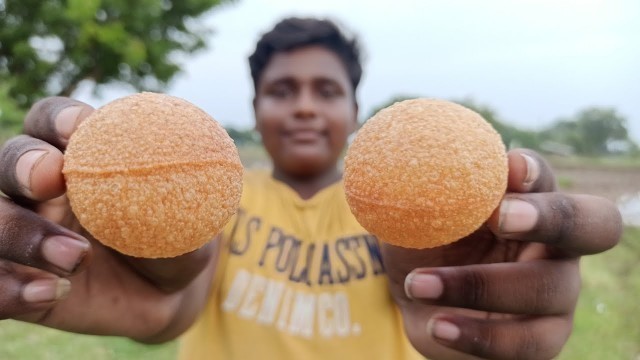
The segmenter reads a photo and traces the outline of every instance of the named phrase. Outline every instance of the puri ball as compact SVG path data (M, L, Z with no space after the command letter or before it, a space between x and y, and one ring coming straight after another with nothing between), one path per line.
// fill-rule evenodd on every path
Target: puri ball
M447 101L426 99L414 99L400 102L380 111L362 126L347 152L345 160L344 186L348 203L355 217L363 227L383 241L406 248L430 248L451 243L472 233L484 223L498 205L506 189L508 168L505 147L498 133L478 114L462 106Z
M65 154L63 171L67 186L67 193L72 209L82 226L102 243L124 254L148 258L173 257L197 249L216 236L238 207L242 188L242 167L236 147L226 132L213 118L189 102L172 96L152 93L141 93L116 100L95 111L81 124L71 137Z

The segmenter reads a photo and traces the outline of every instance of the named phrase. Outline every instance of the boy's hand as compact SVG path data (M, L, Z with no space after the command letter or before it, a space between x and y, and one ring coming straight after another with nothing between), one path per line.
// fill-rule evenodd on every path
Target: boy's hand
M617 243L622 231L621 217L614 204L604 199L586 195L568 195L556 192L554 175L548 165L534 152L519 149L509 152L509 177L507 193L500 207L483 228L456 243L432 249L414 250L383 244L382 249L393 295L402 312L406 331L413 346L422 354L433 359L485 358L496 359L550 359L558 354L566 342L572 330L573 314L580 289L579 256L604 252Z
M213 254L218 242L213 242L199 250L173 259L136 259L122 255L98 243L80 225L71 210L65 195L65 184L62 174L63 154L69 138L78 125L94 110L87 105L67 98L49 98L36 103L25 119L25 133L8 141L0 152L0 189L7 197L0 197L0 319L15 318L65 330L95 334L122 335L144 340L156 340L175 335L172 328L184 328L188 320L176 318L184 300L193 302L193 308L196 312L208 288L207 283L214 265ZM202 283L198 286L191 285L196 278ZM190 300L185 300L185 292L190 292Z

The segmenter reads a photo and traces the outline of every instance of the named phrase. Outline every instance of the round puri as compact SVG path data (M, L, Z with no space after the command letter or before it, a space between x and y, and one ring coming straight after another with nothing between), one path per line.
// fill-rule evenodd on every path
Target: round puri
M345 158L345 192L352 212L363 227L383 241L406 248L430 248L451 243L471 234L485 222L499 203L506 190L508 168L505 147L498 133L478 114L462 106L447 101L426 99L414 99L397 103L379 112L360 129Z
M216 236L238 207L241 193L242 169L238 153L233 141L219 124L203 111L184 100L166 95L151 93L141 93L116 100L97 110L83 122L72 136L66 151L63 171L67 186L67 194L74 212L82 225L100 242L124 254L146 258L173 257L197 249Z

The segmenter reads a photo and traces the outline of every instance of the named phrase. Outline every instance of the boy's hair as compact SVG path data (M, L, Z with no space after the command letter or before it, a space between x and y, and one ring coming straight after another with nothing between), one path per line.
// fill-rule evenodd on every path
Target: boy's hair
M350 79L354 93L361 79L362 71L359 46L355 38L348 40L333 21L310 18L298 18L292 17L283 20L276 24L272 30L264 34L257 43L254 53L248 57L254 86L256 91L263 72L273 55L280 52L284 52L312 45L320 45L335 53L342 60Z

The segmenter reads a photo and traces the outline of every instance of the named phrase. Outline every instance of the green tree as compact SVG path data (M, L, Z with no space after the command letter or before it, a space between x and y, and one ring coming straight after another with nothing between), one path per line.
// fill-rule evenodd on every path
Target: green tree
M451 100L480 114L486 121L490 123L493 127L501 136L503 141L507 147L525 147L533 149L539 149L539 138L537 132L532 131L522 130L508 124L503 120L499 116L495 110L489 106L481 104L470 98ZM372 116L380 110L397 102L418 97L417 96L401 95L397 95L379 106L375 107L370 116Z
M19 123L24 112L37 99L51 95L70 96L81 82L87 79L95 84L95 91L108 84L120 82L128 84L137 90L162 91L180 69L179 55L189 54L205 47L210 30L196 19L225 0L0 0L0 110L0 124L5 130Z
M260 143L257 133L252 129L239 129L232 127L227 127L226 130L231 138L232 138L237 146L250 145L256 145Z
M19 120L5 123L4 119L22 119L25 110L20 109L17 105L8 95L9 88L8 84L0 82L0 144L4 143L9 137L20 131L20 124Z
M499 116L495 110L489 106L484 104L481 104L470 98L454 100L457 103L477 112L479 114L488 122L493 126L496 131L500 134L505 145L510 148L520 147L524 147L537 150L540 146L538 133L534 131L523 130L509 124Z
M590 108L582 111L578 114L576 122L579 130L584 138L584 153L594 155L605 154L609 152L608 144L612 141L618 140L623 141L629 140L626 125L626 119L620 115L612 108Z
M363 122L374 116L376 113L383 109L392 105L397 102L399 102L410 99L418 98L421 96L416 96L404 94L400 94L392 97L388 100L373 108L366 119L363 120Z
M619 114L615 109L611 108L591 107L580 111L572 117L558 120L549 128L541 133L545 138L568 145L574 148L575 152L582 155L592 156L605 155L613 151L620 151L612 148L612 144L617 143L624 146L627 152L632 152L638 147L629 137L626 118Z

